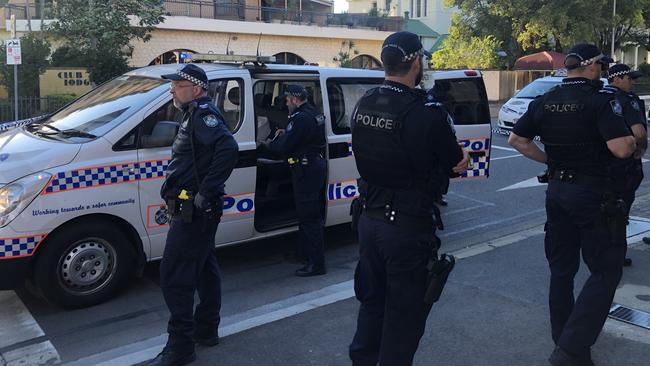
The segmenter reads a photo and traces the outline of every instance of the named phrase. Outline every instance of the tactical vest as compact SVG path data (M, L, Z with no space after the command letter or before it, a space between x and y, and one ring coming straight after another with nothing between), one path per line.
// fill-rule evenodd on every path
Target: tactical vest
M595 124L597 111L594 99L598 90L595 85L585 82L578 82L574 84L563 84L554 88L543 96L541 102L538 106L537 117L541 122L540 131L541 142L545 145L545 150L549 160L549 169L566 169L589 175L599 176L608 174L605 164L612 156L608 149Z
M419 103L424 104L423 98L409 91L397 92L380 87L369 91L361 98L351 118L352 134L352 147L357 167L363 181L359 188L368 208L382 208L388 205L399 212L416 216L432 215L433 209L433 191L435 184L431 184L430 177L420 177L416 175L413 165L405 149L405 143L402 139L402 129L405 123L417 123L421 121L405 121L406 114Z

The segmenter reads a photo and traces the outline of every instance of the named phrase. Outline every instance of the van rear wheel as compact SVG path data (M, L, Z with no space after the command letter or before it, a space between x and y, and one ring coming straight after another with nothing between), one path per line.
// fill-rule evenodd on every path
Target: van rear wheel
M103 302L112 297L123 281L131 272L134 264L134 257L133 250L127 238L117 227L104 222L92 221L69 226L47 238L37 259L34 272L34 282L47 300L59 306L69 309L86 307Z

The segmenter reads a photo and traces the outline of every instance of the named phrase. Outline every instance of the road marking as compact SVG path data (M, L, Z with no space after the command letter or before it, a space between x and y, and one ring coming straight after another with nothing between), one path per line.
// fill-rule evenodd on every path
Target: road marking
M0 360L4 360L5 364L10 365L37 365L52 364L60 361L58 353L49 341L42 341L45 334L29 311L14 291L2 291L0 294L0 318Z
M520 157L524 156L522 154L518 154L516 155L512 155L500 157L492 158L490 158L490 161L492 161L506 159Z
M221 338L296 315L354 297L353 280L349 280L312 292L299 295L252 309L248 311L223 318L219 331ZM65 366L113 366L134 365L154 358L163 348L167 340L167 333L146 340L109 350L74 361L65 364ZM461 249L450 253L459 259L463 259L521 241L530 237L543 233L543 227L539 226L470 247Z
M517 150L513 148L504 147L496 145L491 145L491 148L495 149L500 150L508 151L517 152Z
M526 188L535 187L544 185L546 184L539 183L536 176L532 178L528 179L509 186L503 188L496 191L499 192L509 190L519 189Z

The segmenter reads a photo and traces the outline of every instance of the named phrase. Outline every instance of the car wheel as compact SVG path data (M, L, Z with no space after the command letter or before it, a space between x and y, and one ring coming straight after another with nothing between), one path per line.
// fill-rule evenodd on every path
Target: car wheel
M103 302L112 297L125 278L131 274L134 264L134 256L133 249L125 235L115 226L105 222L93 221L67 227L47 238L37 258L34 268L34 282L48 301L67 309L80 308L97 304Z

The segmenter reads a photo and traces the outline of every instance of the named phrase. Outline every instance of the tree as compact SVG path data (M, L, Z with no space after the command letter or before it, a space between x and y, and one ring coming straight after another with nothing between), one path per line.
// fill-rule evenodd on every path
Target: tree
M39 90L39 77L49 65L48 58L50 54L50 44L41 34L35 33L29 33L21 38L21 52L22 60L21 64L17 66L18 74L18 95L26 97L38 97L40 93ZM6 58L0 56L0 63L1 67L0 76L0 82L7 90L12 98L14 94L14 67L11 65L6 65ZM6 46L3 44L0 48L0 54L6 54Z
M348 68L352 67L351 59L352 60L351 55L358 55L359 51L355 47L355 43L351 40L345 40L341 43L341 47L339 53L332 59L337 62L338 62L340 67Z
M95 83L102 83L128 70L128 58L132 55L133 47L130 43L131 40L140 39L146 42L151 38L150 33L155 25L163 21L163 8L160 0L59 0L53 3L52 18L57 20L46 28L49 33L63 40L68 49L60 52L56 56L70 55L70 49L79 58L79 66L88 67L91 81ZM135 18L138 26L130 26L129 15Z
M494 68L500 66L501 61L496 53L501 49L501 42L497 40L495 36L491 35L482 37L467 35L467 29L455 24L461 21L459 17L455 15L452 18L452 25L449 36L444 42L441 48L436 52L432 56L431 62L434 69L456 68L476 68L481 69Z
M643 22L643 12L650 4L650 0L618 0L617 5L617 16L612 20L613 0L444 0L447 6L456 6L460 9L461 17L459 22L452 26L461 27L472 36L484 37L492 35L500 42L508 55L508 63L513 64L516 59L526 54L547 50L566 52L573 44L583 41L595 43L607 53L611 43L612 27L616 28L615 39L615 46L633 40L639 28L645 29Z

